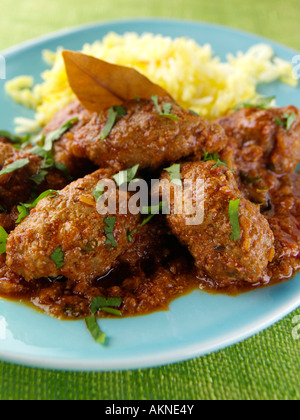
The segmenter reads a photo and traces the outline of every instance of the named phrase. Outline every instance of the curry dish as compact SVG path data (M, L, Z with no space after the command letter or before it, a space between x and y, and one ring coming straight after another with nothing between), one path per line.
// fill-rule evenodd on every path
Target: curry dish
M69 319L85 318L91 315L91 303L94 297L121 298L120 310L123 316L133 316L167 308L171 300L194 289L233 294L272 284L291 278L300 269L300 176L296 171L300 156L300 118L298 109L292 105L282 108L244 107L215 121L209 121L179 106L169 96L125 101L115 112L116 119L109 132L102 136L111 116L109 109L100 114L88 110L77 100L58 112L43 130L43 141L53 134L51 148L43 148L42 142L17 144L10 135L0 137L0 224L7 234L5 252L1 254L0 293L1 297L25 301L58 318ZM97 211L97 187L103 179L115 179L116 174L137 166L137 177L150 183L151 179L172 179L166 168L176 164L181 181L203 179L205 188L205 209L203 222L195 226L188 225L183 214L157 214L147 220L142 214L121 214L118 210L108 218ZM237 236L228 210L233 203L238 204ZM4 170L21 161L26 164L13 170ZM169 205L172 210L175 198L171 195ZM34 199L46 192L43 198L34 203ZM130 193L126 192L125 200L130 201Z

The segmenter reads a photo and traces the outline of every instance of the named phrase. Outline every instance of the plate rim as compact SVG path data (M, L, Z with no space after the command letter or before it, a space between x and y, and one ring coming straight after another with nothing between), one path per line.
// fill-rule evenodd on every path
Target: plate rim
M63 358L59 359L53 358L30 356L29 355L23 356L16 354L12 355L7 352L0 351L0 360L12 363L16 363L32 367L47 369L81 371L101 371L132 370L146 368L157 367L168 364L174 364L220 351L232 345L237 344L253 336L278 322L300 306L300 295L299 295L275 308L259 320L252 323L248 323L247 330L242 327L232 332L221 340L211 339L199 350L199 343L195 343L177 349L173 352L166 350L161 354L156 354L149 358L149 354L143 355L134 355L122 361L105 359L105 361L97 359L85 360L75 359L67 360ZM190 24L195 26L210 28L217 28L220 30L242 35L246 37L250 37L255 41L268 43L269 45L276 46L284 49L292 54L300 54L297 50L256 34L224 25L195 20L151 17L145 18L131 18L108 20L78 25L56 31L34 38L28 40L0 51L1 55L7 58L27 49L35 48L46 42L53 41L64 36L96 29L127 24L145 23L150 25L154 22L163 24L166 23L175 25L186 25Z
M199 350L199 343L194 343L189 346L182 347L174 352L167 350L163 353L152 355L151 358L147 355L139 356L134 355L124 360L106 360L104 365L100 358L83 360L79 359L72 359L70 360L62 358L58 359L54 358L40 357L26 355L20 356L16 354L12 356L7 352L0 351L0 360L4 362L14 363L33 368L47 369L78 372L106 372L136 370L153 368L185 362L195 358L209 355L224 350L230 346L239 344L272 326L299 307L300 303L300 295L291 301L272 311L272 317L269 312L259 322L255 321L246 330L242 327L230 334L225 336L221 341L216 339L207 341L206 345ZM270 287L281 286L279 284Z

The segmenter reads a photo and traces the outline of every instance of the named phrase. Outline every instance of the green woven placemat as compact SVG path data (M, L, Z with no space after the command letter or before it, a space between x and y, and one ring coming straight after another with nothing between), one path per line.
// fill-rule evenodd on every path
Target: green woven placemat
M36 369L0 362L0 400L13 399L70 399L104 399L108 400L169 399L175 400L194 399L299 399L300 366L299 359L300 340L293 338L292 331L295 326L292 321L295 316L300 314L300 309L267 330L243 342L216 353L189 361L151 369L121 372L91 373L65 372ZM31 38L71 26L98 21L131 17L162 17L192 19L227 25L259 34L300 50L299 26L300 18L299 0L253 0L249 1L233 0L215 0L211 2L204 0L93 0L86 2L79 0L1 0L0 50Z
M300 11L299 0L216 0L212 1L202 0L91 0L87 2L80 0L13 0L1 0L0 7L1 18L0 35L0 49L49 32L75 25L98 21L131 17L147 17L151 16L199 20L207 22L211 22L230 26L262 35L300 50L299 23Z
M157 368L123 372L85 373L61 372L27 368L0 362L0 399L68 399L72 400L87 399L113 400L166 399L178 400L191 399L199 400L206 399L212 400L217 399L293 399L298 400L300 396L299 383L299 375L300 367L299 358L300 340L293 339L292 334L294 326L292 321L297 311L267 330L243 342L216 353L189 361Z

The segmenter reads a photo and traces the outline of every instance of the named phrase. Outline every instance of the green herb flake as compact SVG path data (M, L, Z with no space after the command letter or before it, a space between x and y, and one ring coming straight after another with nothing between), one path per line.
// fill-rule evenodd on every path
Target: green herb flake
M54 262L56 266L56 268L60 268L65 265L64 258L64 254L60 245L50 256L51 258Z
M114 126L116 121L117 116L117 112L115 111L113 107L109 109L108 114L108 118L106 123L101 133L99 138L102 140L106 139Z
M117 116L120 118L121 118L126 115L127 115L127 111L124 107L120 106L114 106L114 110L117 112Z
M106 239L107 237L105 244L108 245L107 250L108 252L113 246L116 250L117 248L117 244L114 237L113 233L116 220L116 217L114 217L108 216L104 221L104 222L106 226L104 228L106 235Z
M233 241L238 241L240 237L240 230L239 217L239 213L240 199L236 199L238 200L230 200L229 207L229 215L230 221L232 228L232 233L230 237Z
M102 196L104 192L105 188L104 184L102 184L99 182L96 186L93 192L93 195L97 203L98 200L99 202L99 200Z
M35 184L40 185L45 181L47 174L48 176L48 171L41 169L40 168L37 174L30 177L30 178Z
M85 321L87 328L93 337L96 342L100 344L104 344L106 339L106 335L103 333L98 324L95 316L90 316L92 317L85 318Z
M114 297L110 297L107 299L101 296L93 298L90 309L91 309L92 314L96 314L99 310L102 310L108 308L118 308L120 307L122 303L122 299L120 298Z
M195 113L195 111L190 109L189 111L190 113L191 114L195 116L201 117L200 116L196 111Z
M78 122L78 117L76 117L71 119L65 123L59 128L50 133L45 136L44 137L44 143L42 147L47 152L51 151L53 147L53 143L61 138L63 134L70 130L71 127L77 122Z
M119 310L113 308L107 307L103 307L101 310L104 312L114 315L119 316L120 316L121 318L122 314Z
M181 171L181 165L179 164L175 164L168 168L163 169L168 172L170 177L171 182L178 186L182 186Z
M39 201L40 201L45 198L49 197L50 198L54 197L58 195L58 192L55 190L49 190L45 191L36 198L33 202L29 203L20 203L17 207L17 208L19 212L19 216L15 224L19 224L23 219L27 217L30 211L30 209L35 208Z
M221 160L216 152L212 154L208 153L204 148L203 150L204 154L203 161L205 162L212 161L212 160L216 162L216 164L211 168L217 168L221 166L223 166L228 167L227 162Z
M124 184L128 184L134 180L139 168L139 164L131 168L120 172L114 176L113 177L118 187L122 186Z
M19 211L19 216L17 220L16 219L16 224L18 224L29 215L29 210L25 205L25 204L20 203L17 207L18 213Z
M26 166L29 162L29 159L27 158L23 159L20 159L4 167L0 172L0 176L2 175L11 173Z
M35 208L39 201L40 201L45 198L52 198L58 195L59 194L58 191L54 190L48 190L41 193L30 205L29 204L30 208Z
M281 118L277 117L276 117L274 121L277 125L282 127L286 129L288 131L292 126L295 121L296 121L297 117L295 113L287 113L281 116Z
M108 118L106 123L99 137L99 139L103 140L107 138L116 123L118 118L121 118L127 114L127 113L126 109L120 106L115 106L108 109Z
M85 319L86 326L96 342L100 344L104 344L106 340L106 336L100 328L96 318L96 312L101 311L108 313L118 316L122 316L122 315L119 309L115 309L120 307L122 302L121 298L114 297L110 297L107 299L103 297L99 296L92 299L90 310L93 315Z
M43 161L41 165L37 174L31 177L32 180L38 185L40 185L45 179L48 173L45 169L49 170L50 169L56 169L62 172L64 175L68 180L72 180L73 179L68 172L67 167L63 164L54 160L54 156L52 152L44 150L43 148L39 146L34 146L36 147L32 148L30 152L39 156L43 159Z
M148 214L155 215L157 214L167 206L167 204L165 201L161 201L158 205L147 206L143 206L142 209L142 214Z
M262 97L255 98L252 100L248 102L243 103L238 105L235 109L238 110L242 108L250 109L253 108L257 108L263 110L267 110L273 107L274 103L275 99L276 101L276 96L269 97L265 97L261 96Z
M161 108L158 103L158 96L156 95L152 95L151 98L152 102L154 103L155 107L160 115L174 120L179 120L179 118L175 115L171 113L171 111L173 107L174 106L170 103L163 102L162 105L163 111Z
M9 132L4 130L0 130L0 137L3 137L11 141L12 143L17 144L22 144L26 141L27 137L28 136L24 137L17 136Z
M8 235L4 228L1 225L0 227L0 255L4 254L6 251L6 246Z

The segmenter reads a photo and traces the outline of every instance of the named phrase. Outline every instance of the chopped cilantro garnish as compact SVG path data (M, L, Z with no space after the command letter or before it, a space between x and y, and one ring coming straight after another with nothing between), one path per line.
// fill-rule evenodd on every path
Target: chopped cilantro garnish
M114 308L107 307L103 307L102 306L101 311L114 315L122 317L122 313L118 310Z
M135 229L134 230L127 233L127 236L128 242L132 243L133 241L132 235L136 233L137 232L137 228Z
M158 103L158 96L156 95L152 95L151 98L159 114L160 115L174 120L178 120L179 118L175 115L171 113L171 112L173 105L170 103L162 102L163 111L160 107Z
M122 299L120 298L116 298L114 297L106 299L103 297L95 297L92 301L90 309L93 315L85 319L86 326L96 342L100 344L104 344L106 339L106 335L102 331L100 328L96 318L96 314L99 310L118 316L122 316L121 312L117 308L121 307Z
M25 204L21 203L17 206L18 213L19 211L19 216L16 222L16 224L19 224L23 219L27 217L29 213L29 209L27 208Z
M0 172L0 176L2 175L11 173L17 170L22 168L28 164L29 163L29 159L27 158L23 159L20 159L4 167Z
M16 224L20 223L24 218L28 216L30 209L35 208L38 203L38 202L47 197L53 197L59 194L56 190L48 190L46 191L45 191L36 198L33 202L29 203L20 203L17 207L17 208L19 212L19 217L17 221L16 220Z
M27 138L28 137L23 137L17 136L9 132L4 130L0 130L0 137L3 137L11 141L12 143L17 144L21 144L25 142Z
M53 146L53 143L61 138L63 134L64 134L71 129L70 128L74 125L74 123L78 122L78 117L76 117L71 119L65 123L59 128L48 134L44 137L44 143L42 148L46 151L51 151Z
M56 268L60 268L65 265L64 258L64 254L60 245L50 256L51 258L54 262L56 266Z
M0 227L0 255L4 254L6 251L6 246L8 235L4 228L1 225Z
M229 213L230 222L232 227L232 233L230 237L233 241L238 241L240 237L240 230L239 217L239 213L240 199L236 199L238 200L230 200L228 213Z
M122 186L124 184L128 184L134 180L139 168L139 164L138 164L131 168L120 172L114 176L113 177L118 187Z
M94 315L87 318L85 318L85 321L87 328L93 337L96 342L100 344L104 344L106 339L106 335L102 332L98 324L95 316Z
M147 206L143 206L142 209L142 214L156 215L157 214L167 206L167 204L165 201L161 201L158 205Z
M100 296L98 297L93 298L91 305L91 312L95 315L99 310L107 312L106 311L107 309L118 308L121 306L122 300L121 298L113 297L111 297L107 299L103 297ZM121 316L121 315L120 311L118 311L117 315Z
M44 150L43 148L39 146L35 146L32 150L31 148L31 153L35 154L43 158L43 161L41 165L37 174L31 177L32 180L38 185L40 185L45 179L48 173L46 170L54 169L54 168L62 172L67 179L72 180L72 178L69 174L67 169L65 165L61 163L54 160L54 156L52 152Z
M217 168L220 166L224 166L228 167L227 163L226 162L221 160L216 152L212 154L208 153L205 149L203 149L204 155L203 161L205 162L213 160L217 163L211 168Z
M293 123L296 121L297 117L295 113L287 113L281 116L281 118L277 117L276 117L274 121L277 125L282 127L288 130L292 127Z
M108 114L108 118L106 123L101 133L99 138L103 140L108 136L112 129L115 124L117 116L117 112L115 111L113 107L109 109Z
M171 182L178 186L182 186L181 171L181 165L179 164L175 164L168 168L163 169L168 172L170 177Z
M262 97L254 98L253 100L241 104L236 107L236 110L243 108L256 108L260 109L265 110L272 108L276 99L276 96L271 96L273 97Z
M113 246L116 250L117 248L117 244L114 237L113 233L116 220L116 217L114 217L108 216L104 221L104 222L106 226L104 228L106 235L106 239L107 237L105 244L109 246L107 248L108 252Z
M2 205L0 205L0 213L6 212L6 211Z
M120 106L115 106L108 109L108 118L106 123L101 133L99 138L102 140L106 139L110 133L117 121L118 117L121 118L127 114L127 113L126 109Z
M191 114L195 116L200 116L198 113L190 109L189 111L190 113Z
M45 179L48 174L48 171L41 169L40 168L36 175L31 176L31 178L30 179L36 183L38 185L42 184L43 183Z
M44 160L44 167L48 167L52 165L53 163L54 158L52 153L50 152L45 151L43 148L37 145L31 149L30 152L39 156L43 158Z
M126 115L127 115L127 111L124 107L120 106L114 106L115 111L117 112L117 116L120 118L121 118Z
M105 188L104 184L100 184L102 183L100 181L96 186L93 192L93 195L96 201L97 202L102 196L104 192Z

